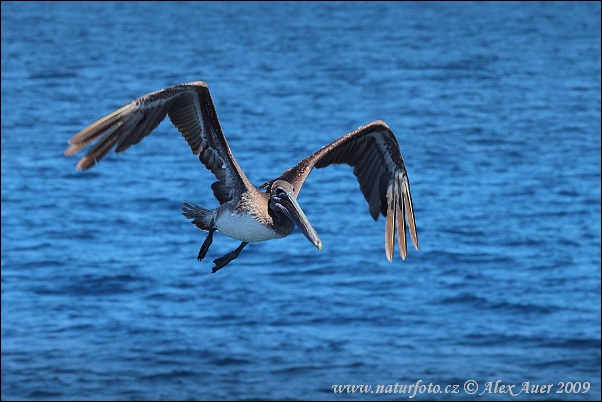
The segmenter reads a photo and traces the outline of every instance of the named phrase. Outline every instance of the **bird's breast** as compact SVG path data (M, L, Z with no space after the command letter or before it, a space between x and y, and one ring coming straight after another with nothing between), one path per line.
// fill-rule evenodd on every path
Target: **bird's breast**
M272 226L265 222L261 222L249 213L243 212L233 212L226 210L217 216L215 224L219 232L229 237L248 242L258 242L287 236L274 230Z

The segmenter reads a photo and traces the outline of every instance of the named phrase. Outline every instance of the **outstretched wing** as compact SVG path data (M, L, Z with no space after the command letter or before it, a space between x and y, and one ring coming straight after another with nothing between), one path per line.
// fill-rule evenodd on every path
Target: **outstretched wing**
M328 145L301 161L296 166L285 171L279 179L286 180L294 186L295 193L298 194L305 180L313 168L323 168L332 164L346 164L354 167L353 173L357 176L361 191L369 205L369 211L373 219L377 220L380 213L386 217L385 236L385 247L387 258L392 262L395 232L397 231L401 258L405 259L407 255L406 228L406 217L413 245L418 250L418 241L409 181L397 140L390 128L382 121L376 121L359 128Z
M85 128L69 140L70 147L65 151L65 156L73 155L89 144L95 143L80 160L75 168L82 170L90 169L112 149L116 146L115 153L124 151L132 145L138 143L153 131L167 115L185 139L195 155L199 155L199 159L219 180L212 185L214 195L221 204L235 197L246 187L252 186L238 165L232 154L221 129L207 85L200 81L178 85L147 94L129 103Z

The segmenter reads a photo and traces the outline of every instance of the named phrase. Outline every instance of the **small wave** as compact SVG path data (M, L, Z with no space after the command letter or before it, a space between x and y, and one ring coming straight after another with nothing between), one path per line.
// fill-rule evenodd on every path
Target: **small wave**
M443 298L438 304L446 305L453 304L459 304L470 305L480 310L500 310L512 313L518 312L524 314L549 314L555 311L553 308L529 303L514 303L505 301L501 302L493 302L483 297L480 297L473 294L465 293L458 296Z
M166 372L158 373L142 376L140 380L146 380L154 382L158 380L168 380L186 377L195 377L199 375L199 373L192 371L188 370L184 370L174 369L175 370L170 370Z
M65 396L62 393L56 392L37 390L30 392L28 396L30 400L31 399L36 400L48 399L52 400L53 399L60 399Z
M231 357L226 357L228 358L223 358L215 360L214 363L219 366L236 366L249 364L253 363L251 361L244 359L235 358Z
M36 80L57 79L68 79L77 77L77 74L74 72L63 71L51 70L45 70L47 71L38 72L30 74L28 78Z
M547 347L555 348L578 349L584 349L589 350L591 349L600 351L601 345L601 339L586 339L572 338L574 339L558 340L551 340L542 344L542 346Z

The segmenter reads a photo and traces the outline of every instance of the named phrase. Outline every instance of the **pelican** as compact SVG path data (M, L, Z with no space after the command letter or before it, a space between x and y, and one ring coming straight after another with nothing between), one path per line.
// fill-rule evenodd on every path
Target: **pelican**
M198 229L208 232L197 257L200 262L206 256L216 231L242 242L237 248L214 261L213 274L236 258L248 242L257 242L286 237L297 227L314 246L321 250L322 242L299 205L297 199L303 184L313 168L322 168L335 164L346 164L351 166L366 200L371 217L376 221L381 213L386 218L385 231L385 250L387 259L392 262L394 250L394 239L397 232L400 255L403 260L407 257L406 218L413 246L418 250L418 240L408 176L396 137L386 123L379 120L360 127L315 152L274 179L256 188L246 177L233 156L221 128L208 87L204 82L198 81L174 86L150 93L134 100L83 129L69 140L70 145L65 151L66 156L74 155L87 146L93 144L76 165L77 170L89 170L115 147L115 154L124 151L151 133L167 115L204 166L214 174L217 180L210 186L220 206L210 210L188 202L183 203L182 212Z

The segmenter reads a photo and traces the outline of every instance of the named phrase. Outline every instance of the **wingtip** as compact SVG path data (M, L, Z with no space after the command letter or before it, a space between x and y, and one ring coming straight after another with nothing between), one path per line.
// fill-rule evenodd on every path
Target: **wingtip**
M410 231L410 235L412 242L413 245L416 250L419 250L418 238L417 231L415 224L415 220Z
M388 250L386 250L386 256L389 262L392 263L393 258L392 253Z
M71 156L75 154L79 149L78 145L69 143L72 144L64 151L64 155L67 156Z
M85 156L84 157L83 156L77 164L75 168L79 171L84 171L89 169L96 164L96 160Z

